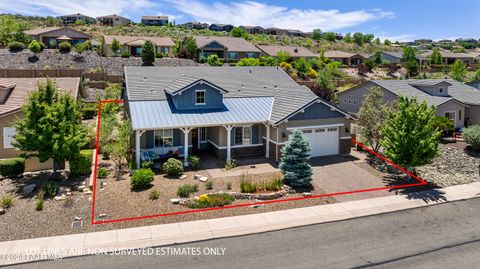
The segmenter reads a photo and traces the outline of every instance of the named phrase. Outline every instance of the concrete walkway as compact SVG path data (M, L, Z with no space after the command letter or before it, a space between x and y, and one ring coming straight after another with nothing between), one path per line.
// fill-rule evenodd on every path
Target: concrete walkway
M378 214L458 200L472 198L480 195L480 183L475 183L403 195L391 196L341 203L257 214L224 218L133 228L100 232L14 241L0 242L0 265L12 264L38 260L68 257L115 251L120 248L141 248L159 246L232 236L236 236L320 223Z

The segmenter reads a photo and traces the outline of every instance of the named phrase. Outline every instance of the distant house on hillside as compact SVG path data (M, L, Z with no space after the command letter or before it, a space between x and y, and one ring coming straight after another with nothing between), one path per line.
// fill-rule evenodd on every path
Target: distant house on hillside
M468 65L473 64L476 62L476 55L471 53L456 53L449 51L444 50L440 50L440 54L441 54L444 61L444 63L449 65L454 63L454 62L458 60L463 62ZM427 60L432 53L432 51L426 51L417 55L424 58Z
M315 58L319 56L319 54L313 52L303 47L293 46L279 46L271 45L273 46L261 45L257 45L258 48L262 51L261 54L276 57L280 51L286 52L289 53L292 59L301 58Z
M142 24L149 26L165 26L169 24L169 20L168 16L142 16L141 21Z
M75 14L72 14L60 16L57 18L60 19L62 24L64 25L73 24L79 21L83 22L87 24L94 24L96 21L96 19L92 17L87 16L79 13Z
M260 26L240 26L239 28L243 29L243 30L249 34L263 34L264 32L264 28Z
M230 32L234 27L235 26L228 24L212 24L209 26L209 30L214 31L223 32L221 31Z
M167 56L171 56L175 44L170 37L153 37L131 36L104 36L103 41L103 52L105 56L112 56L119 55L123 53L128 53L132 56L140 56L142 47L147 40L152 42L155 45L157 54L162 54ZM116 53L110 47L115 38L121 45L120 51Z
M113 15L109 15L98 17L97 18L97 22L99 25L106 26L118 26L127 25L131 23L132 22L130 19L114 14Z
M400 63L402 58L403 54L402 52L392 52L382 51L381 53L380 51L382 62L396 63ZM368 59L375 60L376 58L376 53L374 53L368 57L370 58Z
M293 29L284 29L273 27L269 27L271 28L266 28L264 31L265 34L272 35L282 36L299 37L305 37L308 35L302 31Z
M242 38L229 37L207 36L193 36L197 44L197 59L207 58L210 55L215 54L222 58L229 60L236 61L243 58L259 58L260 50L252 44Z
M25 34L29 35L33 40L41 41L45 44L47 48L57 48L59 44L63 42L67 42L73 45L84 42L91 39L91 36L79 31L75 30L65 27L49 27L45 28L42 28L25 31Z
M209 28L209 24L205 23L197 22L189 22L182 24L181 24L177 26L182 27L188 30L192 30L194 29L198 30L207 29Z
M361 64L363 64L366 58L365 56L358 53L354 53L341 51L326 51L325 53L325 57L332 60L332 61L336 61L340 62L344 65L353 66Z

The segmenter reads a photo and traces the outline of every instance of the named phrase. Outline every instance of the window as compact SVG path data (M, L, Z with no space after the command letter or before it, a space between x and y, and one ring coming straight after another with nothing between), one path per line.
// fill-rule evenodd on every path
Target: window
M455 112L445 112L445 117L453 121L455 121Z
M313 132L314 131L310 129L308 130L302 130L302 133L305 134L309 134Z
M169 147L173 146L173 129L167 129L163 130L158 130L154 131L154 146L157 147Z
M458 118L459 121L462 121L462 110L459 110L458 113L459 117Z
M238 58L238 54L235 52L230 52L227 54L229 59L237 60Z
M321 128L322 129L315 129L315 133L318 133L325 132L325 129Z
M16 134L16 129L14 128L8 127L4 127L3 130L3 139L4 137L3 145L5 149L10 148L14 148L12 144L13 141Z
M196 94L196 105L205 105L205 90L200 90L195 92Z
M235 145L250 145L252 142L251 136L252 134L252 127L250 126L244 126L242 127L236 127L234 128L235 132L234 135L234 139Z
M443 94L444 92L444 88L439 88L438 90L439 94Z
M199 141L200 143L204 142L207 142L207 128L205 127L201 127L198 129L199 137Z
M337 128L328 128L328 132L333 132L337 131Z
M246 54L246 57L249 58L254 58L255 56L255 54L251 52L250 52Z

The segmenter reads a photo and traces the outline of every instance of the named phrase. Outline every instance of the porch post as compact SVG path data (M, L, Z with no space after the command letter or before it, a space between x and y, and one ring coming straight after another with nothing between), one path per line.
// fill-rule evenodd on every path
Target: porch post
M136 161L136 165L137 169L140 169L140 138L141 134L139 130L136 130L135 133L135 149Z
M190 131L193 128L181 128L184 134L184 166L187 167L188 165L188 135Z
M232 130L234 126L232 125L224 125L226 126L222 126L226 129L227 133L227 162L231 160L231 130Z
M265 157L268 158L270 157L269 151L270 137L270 127L268 123L263 124L265 125L266 129L266 142Z

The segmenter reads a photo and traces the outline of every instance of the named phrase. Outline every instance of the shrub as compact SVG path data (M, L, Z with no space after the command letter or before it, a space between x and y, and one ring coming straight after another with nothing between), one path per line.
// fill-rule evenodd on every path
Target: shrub
M25 159L23 158L12 158L8 159L0 160L0 175L4 177L17 177L22 175L25 169Z
M39 211L43 210L43 208L44 200L42 199L38 199L35 205L35 210Z
M182 162L178 160L173 158L169 158L162 166L163 171L167 174L167 176L173 177L177 177L181 175L183 172L183 166Z
M154 179L155 174L152 170L148 169L140 169L136 171L135 171L132 177L131 178L131 186L133 190L137 190L146 188L150 186Z
M195 185L186 184L181 186L177 189L177 196L184 198L189 196L190 194L198 191L198 185L195 184Z
M88 119L92 119L97 115L98 109L97 105L94 103L86 103L88 104L84 104L82 108L82 119L86 120Z
M233 183L229 182L227 184L227 188L226 186L227 190L231 190L232 188L232 184Z
M142 161L141 164L141 168L144 169L149 169L153 170L154 166L154 163L151 161Z
M195 170L199 168L200 164L200 159L199 157L194 155L190 155L189 157L188 155L188 161L191 167L191 168Z
M223 64L221 58L217 57L219 56L215 54L212 54L207 57L207 63L211 66L223 66Z
M22 51L25 47L25 45L23 43L15 41L8 43L8 47L11 52L17 52Z
M225 165L225 168L228 170L235 168L237 165L236 160L234 159L230 159L232 160L227 161Z
M4 208L8 208L12 206L14 202L14 196L10 194L5 194L0 200L0 206Z
M60 52L65 53L69 53L71 50L71 44L67 42L63 42L59 44L59 48L58 46Z
M91 174L90 173L92 172L91 167L92 167L92 163L93 151L88 149L89 150L82 150L79 155L69 161L70 167L70 175L74 177Z
M282 189L283 185L283 180L281 179L275 179L268 182L264 182L263 187L264 190L269 191L278 191Z
M283 180L280 178L274 178L273 180L271 179L264 180L263 182L259 183L251 182L253 181L242 180L240 184L240 188L242 193L254 193L258 191L278 191L282 189L283 185Z
M240 188L242 193L253 193L257 191L257 184L250 181L248 181L242 180L240 183Z
M471 146L473 150L480 150L480 125L476 125L464 129L463 132L463 136L465 140L465 142Z
M59 187L57 183L52 181L47 181L42 187L42 191L43 191L46 197L51 198L55 197L57 195L59 188Z
M218 207L228 205L232 203L235 199L231 194L222 193L220 194L204 194L202 195L197 199L186 202L186 206L190 208L205 208Z
M130 53L126 52L123 52L121 55L122 58L130 58L131 54L130 56Z
M154 190L150 192L149 195L149 199L152 200L157 200L159 198L160 194L160 192L158 190Z
M46 46L43 42L39 41L38 43L40 46L40 52L44 51L46 48Z
M318 75L316 71L312 68L310 68L307 72L307 74L306 75L311 78L317 78Z
M39 53L42 49L42 48L39 43L35 40L32 40L28 46L28 49L35 54Z
M214 181L210 180L206 182L206 189L209 190L213 189L213 182Z
M97 178L101 179L105 179L108 175L109 174L109 170L105 168L99 168L97 172Z

